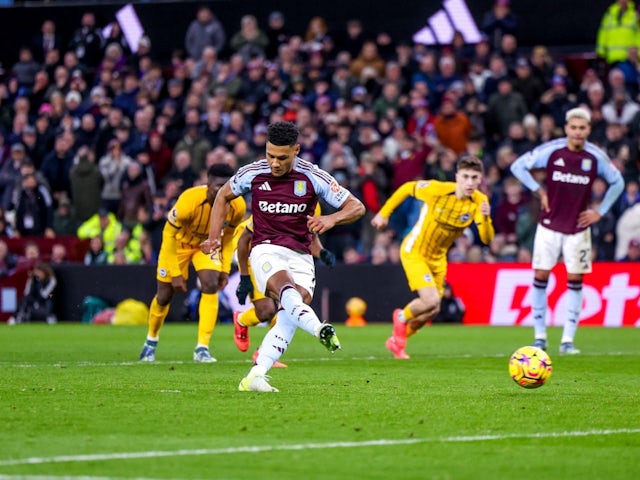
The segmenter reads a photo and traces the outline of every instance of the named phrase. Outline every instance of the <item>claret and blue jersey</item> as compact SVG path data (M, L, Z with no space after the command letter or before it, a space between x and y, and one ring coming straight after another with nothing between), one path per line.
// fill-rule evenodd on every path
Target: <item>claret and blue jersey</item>
M307 227L307 215L313 216L319 198L323 198L328 204L339 209L351 193L344 188L329 174L315 165L296 156L290 172L282 176L273 176L266 159L242 167L230 180L231 191L237 196L250 192L252 196L251 207L254 219L254 233L251 245L268 244L278 245L306 253L310 253L309 247L312 237ZM273 221L277 217L278 221Z
M541 212L540 223L550 229L561 233L572 234L584 230L585 226L578 225L577 219L580 213L588 208L591 200L592 184L597 177L602 177L610 186L615 185L614 191L618 189L618 185L623 185L621 174L612 164L606 153L588 141L582 150L576 151L569 149L567 138L562 138L545 143L516 159L511 168L514 175L533 192L540 187L528 171L538 169L546 169L546 188L549 201L549 210ZM599 209L601 214L606 213L611 206L606 195ZM618 197L612 192L613 201Z

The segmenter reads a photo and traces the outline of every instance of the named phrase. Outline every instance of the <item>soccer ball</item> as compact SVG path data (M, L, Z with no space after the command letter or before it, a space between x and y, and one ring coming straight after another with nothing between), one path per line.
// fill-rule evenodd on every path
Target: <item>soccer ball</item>
M527 389L537 388L543 385L550 377L552 373L552 361L548 354L542 349L532 346L524 346L516 350L511 356L509 362L509 372L513 380L519 385Z

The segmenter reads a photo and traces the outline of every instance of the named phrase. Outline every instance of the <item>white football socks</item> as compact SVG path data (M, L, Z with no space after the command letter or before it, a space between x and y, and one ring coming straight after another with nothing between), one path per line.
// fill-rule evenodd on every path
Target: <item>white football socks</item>
M321 322L311 307L303 302L302 297L295 287L288 285L280 291L280 304L291 321L296 325L312 335L315 335L315 332Z
M582 284L578 283L568 282L567 299L567 316L564 323L562 338L561 343L573 342L578 326L580 311L582 304Z
M534 326L534 339L547 339L546 328L546 317L547 303L546 290L547 282L541 282L534 279L534 281L531 296L532 310Z
M273 364L278 360L287 349L296 331L296 325L291 322L284 311L279 310L276 323L266 334L261 344L256 362L256 366L263 368L265 373L272 368Z

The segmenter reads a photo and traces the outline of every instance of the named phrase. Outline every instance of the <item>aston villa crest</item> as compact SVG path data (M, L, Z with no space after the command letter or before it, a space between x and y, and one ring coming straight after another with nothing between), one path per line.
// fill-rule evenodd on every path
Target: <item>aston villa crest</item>
M294 182L294 194L297 196L301 197L306 195L307 191L307 185L305 181L300 181L300 180Z

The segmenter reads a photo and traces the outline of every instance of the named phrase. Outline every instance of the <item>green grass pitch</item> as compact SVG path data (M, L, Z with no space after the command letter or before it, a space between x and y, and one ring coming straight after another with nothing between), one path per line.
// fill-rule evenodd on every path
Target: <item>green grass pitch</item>
M271 382L281 393L267 394L237 392L238 381L249 371L251 354L267 330L252 328L250 352L242 353L234 348L231 325L219 325L214 332L212 352L219 360L214 364L194 364L191 359L196 337L196 324L167 324L163 330L155 365L136 362L146 328L69 324L0 326L0 479L315 479L640 479L640 329L580 328L576 340L584 354L568 357L557 354L560 329L550 328L550 352L555 370L547 384L536 390L521 389L508 376L508 359L513 350L531 342L531 328L436 326L424 329L408 342L409 361L394 360L383 346L392 324L352 328L336 325L344 350L331 355L313 338L300 329L283 359L290 368L271 370Z

